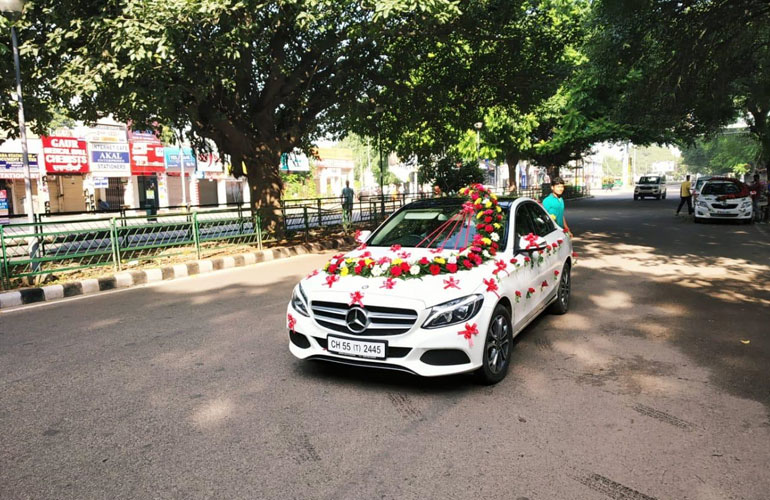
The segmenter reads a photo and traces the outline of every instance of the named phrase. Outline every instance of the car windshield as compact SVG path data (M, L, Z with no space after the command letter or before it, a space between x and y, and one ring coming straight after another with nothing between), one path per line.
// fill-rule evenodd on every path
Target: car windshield
M472 215L465 217L460 216L461 203L455 204L450 204L431 207L423 207L407 208L402 210L388 220L382 228L376 232L368 243L369 246L387 246L398 245L408 247L459 249L465 247L472 241L476 231L475 219Z
M660 181L660 177L654 176L646 176L640 178L638 183L641 184L658 184Z
M697 190L701 189L703 185L708 179L702 179L704 178L696 180L695 189Z
M721 195L736 194L740 193L740 189L735 183L731 182L708 182L704 187L702 193L704 195Z

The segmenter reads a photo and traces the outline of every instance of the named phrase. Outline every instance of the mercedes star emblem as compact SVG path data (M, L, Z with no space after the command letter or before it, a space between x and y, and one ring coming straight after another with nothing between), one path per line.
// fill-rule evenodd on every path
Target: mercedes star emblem
M359 307L353 307L347 313L345 321L349 330L354 333L361 333L365 331L369 325L369 320L367 312L363 309Z

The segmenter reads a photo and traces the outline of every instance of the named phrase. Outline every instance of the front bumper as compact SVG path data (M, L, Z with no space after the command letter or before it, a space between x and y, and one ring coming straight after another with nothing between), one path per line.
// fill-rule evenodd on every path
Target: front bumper
M420 328L427 318L427 309L420 312L414 325L408 332L397 335L363 337L352 334L345 334L324 328L311 318L300 314L289 304L287 312L295 321L293 330L289 332L289 344L290 352L299 359L314 359L350 365L401 371L427 377L443 376L473 371L481 366L486 332L494 306L486 299L480 311L467 322L476 323L479 334L472 337L472 343L458 332L464 329L465 323L434 329ZM386 359L373 359L336 354L327 350L327 338L330 334L334 336L367 341L381 340L387 342Z
M752 207L741 209L741 208L717 211L713 209L706 208L696 205L694 212L695 217L702 219L736 220L742 220L751 219L753 216L753 211Z

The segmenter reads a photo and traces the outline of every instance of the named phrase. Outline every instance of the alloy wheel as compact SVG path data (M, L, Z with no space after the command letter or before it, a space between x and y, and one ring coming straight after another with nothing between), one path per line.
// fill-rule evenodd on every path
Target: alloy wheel
M498 374L506 368L507 362L510 355L511 342L510 337L510 327L506 319L503 315L499 314L493 318L490 325L486 348L487 352L486 357L489 371L494 374Z

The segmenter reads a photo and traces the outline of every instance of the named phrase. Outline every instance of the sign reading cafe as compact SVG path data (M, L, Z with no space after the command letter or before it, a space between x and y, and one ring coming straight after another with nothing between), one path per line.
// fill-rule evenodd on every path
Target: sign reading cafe
M131 167L129 151L129 144L113 142L111 143L95 142L89 144L90 152L90 169L93 174L97 176L110 177L127 177L131 176Z
M42 136L42 151L46 172L50 174L81 174L89 172L89 167L86 141L70 137L52 137Z

